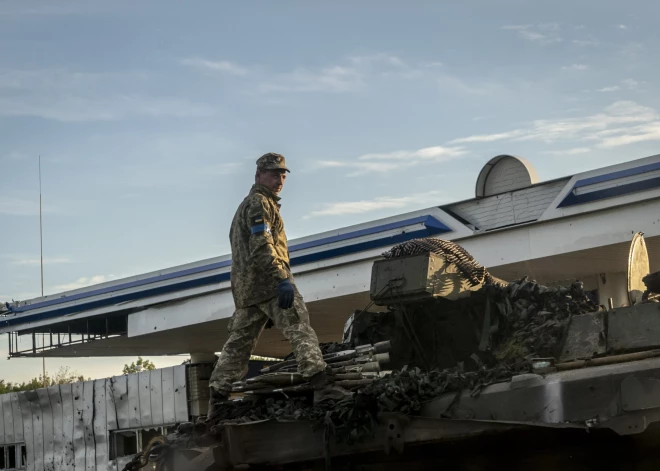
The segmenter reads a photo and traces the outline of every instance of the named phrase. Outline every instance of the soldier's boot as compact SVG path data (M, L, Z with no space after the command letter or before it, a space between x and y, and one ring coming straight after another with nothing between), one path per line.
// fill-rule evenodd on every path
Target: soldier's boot
M206 418L207 421L213 419L218 412L220 405L228 402L229 398L228 394L217 391L214 387L210 387L210 396Z
M335 384L334 383L327 371L321 371L310 378L309 382L314 391L314 403L319 403L327 399L340 400L353 396L353 393Z

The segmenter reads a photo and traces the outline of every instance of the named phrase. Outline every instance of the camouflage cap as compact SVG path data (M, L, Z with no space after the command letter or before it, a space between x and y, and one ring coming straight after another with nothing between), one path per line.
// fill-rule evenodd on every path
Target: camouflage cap
M256 162L258 168L266 170L284 170L289 173L290 171L286 166L285 157L279 154L275 153L266 153L259 158Z

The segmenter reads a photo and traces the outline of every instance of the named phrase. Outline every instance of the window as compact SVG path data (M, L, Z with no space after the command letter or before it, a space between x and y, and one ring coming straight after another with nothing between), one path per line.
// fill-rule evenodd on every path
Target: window
M113 460L120 457L135 455L138 451L138 446L137 433L134 429L129 431L113 431L111 437L111 442L110 459Z
M121 457L132 456L144 449L153 438L170 433L177 428L173 426L159 426L150 428L110 431L110 459L114 460Z
M13 445L12 446L8 446L6 447L7 463L7 468L10 469L15 469L16 467L16 447L17 446Z
M27 456L25 444L13 444L11 445L6 445L0 446L0 470L10 470L25 469L27 462Z

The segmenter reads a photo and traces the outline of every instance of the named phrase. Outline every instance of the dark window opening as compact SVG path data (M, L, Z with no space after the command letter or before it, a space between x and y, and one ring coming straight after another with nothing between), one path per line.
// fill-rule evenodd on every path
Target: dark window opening
M26 445L21 445L20 452L20 468L22 469L26 467L27 465L27 454Z
M141 433L140 447L142 450L146 449L150 441L155 438L162 435L162 430L159 426L158 428L141 430L140 435Z
M119 457L131 456L138 453L138 443L136 431L113 431L111 437L110 459L113 460Z
M2 470L7 469L6 462L6 451L5 447L0 447L0 470Z
M150 441L156 437L163 436L176 430L176 427L172 425L166 426L157 426L150 428L127 430L111 431L109 444L110 452L110 460L114 460L121 457L133 456L147 447Z
M16 447L17 446L13 445L11 446L7 446L7 467L10 469L15 469L16 467Z

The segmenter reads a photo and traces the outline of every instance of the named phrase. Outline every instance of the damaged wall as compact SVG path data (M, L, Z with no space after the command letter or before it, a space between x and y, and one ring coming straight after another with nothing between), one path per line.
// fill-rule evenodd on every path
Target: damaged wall
M76 470L119 471L131 457L110 460L112 432L116 430L151 428L189 420L185 364L174 367L149 371L141 373L83 382L54 386L37 390L0 395L0 446L9 445L20 455L21 446L25 444L26 462L22 469L18 456L17 468L29 471L71 471Z

